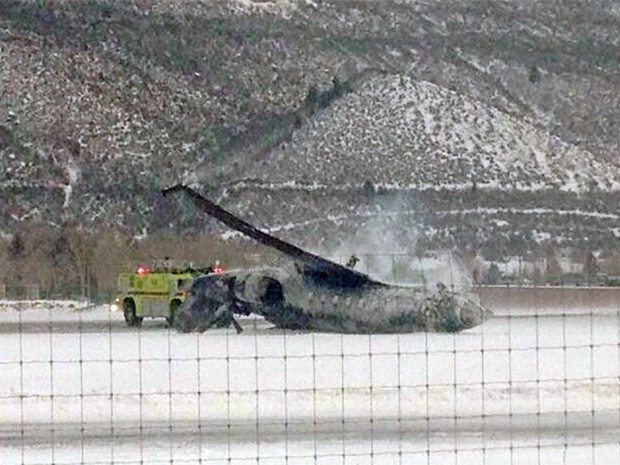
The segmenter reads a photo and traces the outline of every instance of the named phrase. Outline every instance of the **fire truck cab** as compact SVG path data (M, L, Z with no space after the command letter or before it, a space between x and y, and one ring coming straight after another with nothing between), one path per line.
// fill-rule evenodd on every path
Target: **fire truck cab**
M168 260L146 264L142 263L134 267L133 271L121 271L117 276L117 291L114 301L110 306L111 311L123 311L125 321L130 326L140 326L144 317L159 318L165 318L170 326L174 321L175 313L186 297L186 293L195 277L211 272L220 273L224 271L218 261L215 266L205 267L196 267L191 264L173 263Z

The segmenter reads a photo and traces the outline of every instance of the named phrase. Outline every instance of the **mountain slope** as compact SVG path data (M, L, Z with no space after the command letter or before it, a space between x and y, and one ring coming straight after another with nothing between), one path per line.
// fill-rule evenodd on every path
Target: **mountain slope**
M0 193L0 231L12 233L25 223L43 223L55 228L69 220L92 229L104 225L131 233L213 229L213 224L197 218L193 212L161 203L158 189L188 180L264 226L322 224L307 242L335 240L378 215L394 226L405 217L425 240L474 248L508 238L516 244L548 236L574 244L614 244L617 212L617 123L620 119L618 34L620 14L616 3L603 0L520 2L495 0L399 1L297 0L196 0L64 1L4 0L0 9ZM304 103L314 86L328 91L335 75L354 91L313 114ZM285 234L306 234L301 226L280 230ZM594 219L579 212L602 214Z
M561 190L584 191L590 188L613 190L620 188L620 171L617 165L603 162L590 152L568 144L529 123L483 103L430 83L397 76L386 76L369 80L354 93L343 98L296 133L286 148L274 151L259 163L245 166L239 177L247 176L268 183L294 183L346 187L360 186L366 182L392 189L405 188L462 189L474 186L500 189L537 190L556 187Z

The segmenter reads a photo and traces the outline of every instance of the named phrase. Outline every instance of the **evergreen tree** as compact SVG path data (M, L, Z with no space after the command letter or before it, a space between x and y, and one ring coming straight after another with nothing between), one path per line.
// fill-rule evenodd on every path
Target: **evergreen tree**
M538 68L535 65L530 68L529 75L529 81L533 84L537 84L539 83L541 78L541 74Z
M586 257L582 270L582 273L586 279L586 280L591 281L595 278L597 274L600 270L597 259L592 252L589 252Z
M51 256L52 262L54 267L67 267L73 260L73 256L69 242L67 227L63 226L56 238L53 241Z
M334 76L332 79L333 89L334 95L337 97L341 96L344 92L343 86L341 82L337 76Z
M556 282L562 277L563 271L557 259L557 253L556 248L553 244L546 247L546 270L545 268L547 282Z
M494 261L484 275L483 282L486 284L492 284L490 285L496 284L500 281L501 277L501 272L497 264Z
M13 237L8 247L9 253L11 260L17 260L21 259L25 257L25 244L21 235L18 231Z
M315 112L318 102L319 92L316 84L314 84L309 87L304 101L304 105L307 111L311 114Z

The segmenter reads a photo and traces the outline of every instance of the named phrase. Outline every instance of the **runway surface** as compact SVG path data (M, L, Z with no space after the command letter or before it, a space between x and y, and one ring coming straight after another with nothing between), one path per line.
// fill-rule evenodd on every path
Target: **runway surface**
M201 334L180 334L168 329L163 321L146 321L142 328L127 328L121 315L108 313L104 307L90 308L68 303L44 303L0 308L0 464L199 464L467 464L471 463L560 464L620 463L620 317L616 311L539 312L499 317L462 334L348 335L285 332L272 328L261 319L243 319L244 333L220 329Z

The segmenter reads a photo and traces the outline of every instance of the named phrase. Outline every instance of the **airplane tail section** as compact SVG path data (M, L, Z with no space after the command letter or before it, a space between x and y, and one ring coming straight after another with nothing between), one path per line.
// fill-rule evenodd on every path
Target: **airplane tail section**
M373 280L368 276L306 251L260 230L210 201L194 190L184 185L180 184L162 191L163 196L180 192L189 197L198 209L215 218L229 227L253 239L266 246L274 248L287 255L301 265L301 271L304 277L312 280L317 284L323 284L335 287L354 288L366 285L382 285L384 284Z

